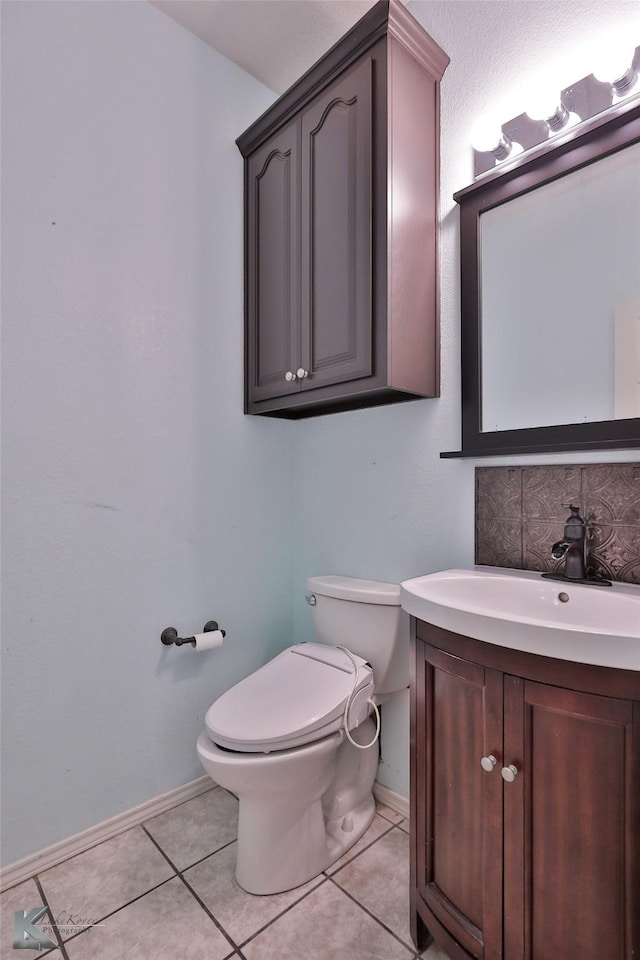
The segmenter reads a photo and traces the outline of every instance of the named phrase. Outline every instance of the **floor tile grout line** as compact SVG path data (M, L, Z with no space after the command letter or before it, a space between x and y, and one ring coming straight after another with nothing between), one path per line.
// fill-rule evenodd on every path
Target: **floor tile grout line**
M242 960L244 960L238 946L233 939L185 878L183 874L197 864L192 864L182 870L178 869L176 863L175 865L159 844L142 823L142 828L146 834L169 864L188 891L213 922L215 926L232 946L232 950L231 954L225 956L225 960L232 956L234 952L238 952ZM200 863L229 846L236 841L235 839L197 862Z
M232 949L230 954L224 956L226 957L232 956L235 952L239 953L240 949L238 945L198 894L181 873L177 875L187 890L200 906L219 931L229 943Z
M235 941L200 899L183 875L194 866L213 856L237 841L233 840L194 863L180 871L167 855L158 842L142 824L142 828L157 848L197 900L228 940L233 944ZM259 935L265 931L283 916L322 886L328 879L332 879L334 875L328 875L324 872L318 875L320 882L309 891L294 901L245 940L241 941L239 945L235 948L243 960L242 949ZM390 825L383 832L336 871L335 875L339 874L347 865L354 862L362 854L394 829L400 829L397 824L390 821L381 814L378 815ZM382 922L367 910L354 898L350 897L359 906L382 926L387 929ZM392 934L404 947L408 946L397 935ZM335 883L339 890L344 888Z
M241 942L241 947L243 948L266 930L273 925L294 908L314 893L327 882L328 879L324 874L320 874L311 880L320 878L320 881L310 890L291 903L258 930L245 940Z
M216 784L213 783L194 796L178 801L177 803L163 811L147 818L146 820L142 821L137 825L141 825L144 823L148 823L154 820L171 813L184 805L200 798L210 792L216 789L225 789Z
M320 882L316 884L313 888L290 904L267 923L248 938L241 942L241 948L245 946L271 926L292 909L314 893L330 879L332 879L333 875L329 875L323 872L313 879L320 878ZM369 844L356 854L346 863L336 871L336 874L341 872L342 869L355 860L363 853L385 836L398 825L388 820L381 814L379 815L389 823L389 827ZM338 889L342 889L337 885Z
M143 830L169 864L175 871L178 876L185 872L202 863L209 858L231 846L232 844L237 842L236 838L225 843L198 860L195 861L182 868L177 867L163 849L159 842L147 829L145 824L140 824Z
M333 877L327 878L332 881L339 891L344 893L348 898L381 926L401 944L405 949L415 954L415 947L411 944L406 942L381 919L374 914L365 906L352 894L338 883L333 880Z
M57 926L53 926L55 922L53 912L38 876L34 875L32 879L35 883L42 899L44 905L46 905L50 920L53 927L58 944L58 948L63 956L64 960L69 960L67 952L64 945L64 941L58 931Z
M204 910L229 943L230 951L224 955L223 960L230 960L237 953L241 960L246 960L238 946L202 902L199 897L184 878L177 870L175 874L114 910L100 918L100 923L111 918L144 897L175 879L180 879L186 887L188 891ZM88 930L82 930L63 941L56 931L56 935L65 960L69 959L64 945L86 933ZM52 912L41 889L41 895L51 917ZM165 856L170 866L175 869L169 858ZM35 881L39 884L35 876Z
M356 860L364 853L370 849L376 843L391 832L392 829L396 828L400 829L397 824L386 821L389 823L389 827L382 833L368 844L356 853L347 861L334 871L330 873L324 872L327 877L335 877ZM332 869L329 866L327 870Z
M99 924L111 918L125 909L161 887L176 879L176 875L169 877L157 884L113 910L99 919ZM84 930L77 932L63 942L68 943L87 933L93 927L89 927Z
M174 871L177 876L180 872L179 869L176 865L162 848L159 843L147 828L144 823L140 825L144 833L153 844Z
M391 820L388 816L380 811L376 805L376 814L390 823L395 826L399 826L399 822L409 819L398 811L393 811L400 817L400 821L395 821Z

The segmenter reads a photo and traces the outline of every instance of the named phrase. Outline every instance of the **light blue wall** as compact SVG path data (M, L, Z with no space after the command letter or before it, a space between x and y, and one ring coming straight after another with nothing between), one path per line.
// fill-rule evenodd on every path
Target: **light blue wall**
M640 6L615 0L608 2L472 2L412 0L407 7L452 59L441 86L441 215L440 251L442 375L441 398L314 419L296 424L294 461L296 465L294 614L299 631L305 630L307 617L303 596L306 575L334 572L395 581L433 571L473 563L474 497L474 462L439 460L439 452L460 448L459 299L459 221L453 193L472 181L471 128L477 120L494 110L501 123L523 112L528 91L557 77L559 89L590 72L594 56L614 30L640 41ZM382 760L378 777L383 784L408 797L408 698L403 694L383 707ZM518 462L579 462L637 459L636 451L521 458ZM494 459L483 465L510 462Z
M3 5L3 190L4 438L3 799L5 863L30 853L201 774L193 746L206 708L216 695L288 642L310 636L303 586L307 575L331 572L394 580L473 561L473 462L439 460L439 451L459 447L458 217L451 195L471 180L470 127L489 104L505 119L520 113L523 77L535 84L555 66L570 81L589 72L575 65L613 24L640 38L639 7L629 2L412 2L408 7L453 59L442 84L441 290L442 296L442 398L291 423L242 416L242 165L233 139L274 99L271 93L145 3L12 3ZM407 797L408 715L406 694L385 706L380 781ZM159 632L169 623L189 632L213 615L229 630L224 648L206 654L160 649ZM533 462L636 459L633 454L534 458Z
M273 654L290 633L290 505L292 494L291 433L286 423L253 421L242 414L242 160L233 140L275 98L272 93L147 3L3 3L3 494L2 768L3 858L6 864L203 774L194 749L204 712L216 695ZM160 646L160 632L167 624L191 634L214 616L229 633L222 649L201 654Z

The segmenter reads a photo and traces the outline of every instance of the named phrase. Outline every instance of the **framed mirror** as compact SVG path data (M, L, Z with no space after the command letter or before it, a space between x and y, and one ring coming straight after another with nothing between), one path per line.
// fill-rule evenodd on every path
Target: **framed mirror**
M496 168L454 196L460 207L461 241L462 380L462 450L441 456L473 456L640 447L640 102L636 98L613 116L596 116L563 137L560 143L546 142L504 169Z

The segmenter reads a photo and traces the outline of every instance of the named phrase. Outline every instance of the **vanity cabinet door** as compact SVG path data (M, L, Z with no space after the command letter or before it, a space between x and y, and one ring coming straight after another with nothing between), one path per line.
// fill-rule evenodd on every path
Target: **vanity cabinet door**
M300 345L299 288L299 158L297 125L293 123L276 133L249 158L246 169L246 200L247 210L246 249L247 303L246 308L247 338L247 394L250 403L297 392L300 388L299 379L290 377L299 367Z
M472 957L498 958L501 954L502 928L502 780L500 776L502 733L502 674L450 655L424 643L423 689L424 697L417 727L425 732L425 751L418 770L417 874L418 893L432 915ZM480 765L484 757L487 769Z
M640 783L637 732L640 718L633 702L588 694L507 676L505 680L504 759L518 770L514 780L504 784L504 960L630 960L638 955L640 915ZM636 738L634 746L634 711Z

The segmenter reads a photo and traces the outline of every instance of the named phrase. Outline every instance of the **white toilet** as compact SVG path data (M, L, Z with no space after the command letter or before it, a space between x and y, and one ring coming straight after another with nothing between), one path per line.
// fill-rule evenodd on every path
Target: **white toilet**
M197 752L208 775L239 798L239 815L236 874L239 885L252 894L273 894L297 887L325 870L359 839L371 823L375 810L372 790L377 770L379 751L371 701L378 702L409 684L409 617L400 607L399 585L335 576L309 578L307 583L317 642L293 645L223 694L208 710L205 719L206 730L198 737ZM345 718L350 738L365 749L352 745L345 731Z

